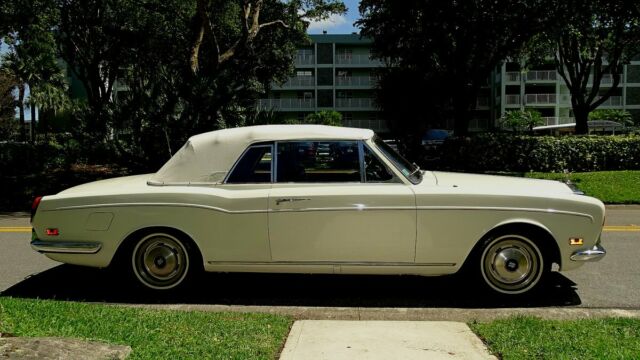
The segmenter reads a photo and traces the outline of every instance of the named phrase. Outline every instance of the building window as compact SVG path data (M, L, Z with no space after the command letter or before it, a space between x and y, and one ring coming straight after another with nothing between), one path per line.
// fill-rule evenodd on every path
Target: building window
M333 107L333 90L318 90L318 107Z
M296 76L301 77L308 77L312 76L312 71L308 70L299 70L296 72Z

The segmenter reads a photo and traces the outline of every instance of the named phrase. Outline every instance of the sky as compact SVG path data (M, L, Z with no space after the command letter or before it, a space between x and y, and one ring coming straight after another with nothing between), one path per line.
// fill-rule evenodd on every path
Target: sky
M308 29L308 33L313 34L321 34L325 29L328 34L349 34L353 32L359 32L359 30L352 25L359 17L359 12L358 10L359 0L343 0L348 9L347 13L344 15L335 15L326 20L317 22L312 22Z

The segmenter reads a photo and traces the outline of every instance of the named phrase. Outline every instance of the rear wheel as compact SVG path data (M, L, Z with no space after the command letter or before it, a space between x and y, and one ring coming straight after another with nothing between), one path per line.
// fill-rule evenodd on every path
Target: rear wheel
M523 235L511 234L502 235L488 239L485 243L478 263L482 277L486 285L493 290L502 294L515 295L529 292L540 286L550 268L545 262L543 253L533 240Z
M184 283L190 275L192 266L192 260L189 249L189 244L182 239L174 235L167 233L158 232L145 235L136 241L130 256L132 270L135 276L140 283L147 288L157 290L168 290L176 287Z

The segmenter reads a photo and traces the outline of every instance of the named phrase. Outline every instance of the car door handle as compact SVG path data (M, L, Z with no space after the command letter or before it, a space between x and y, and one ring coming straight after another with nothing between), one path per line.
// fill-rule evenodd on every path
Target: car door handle
M276 205L280 205L281 203L290 202L294 202L305 201L312 200L309 198L280 198L276 200Z

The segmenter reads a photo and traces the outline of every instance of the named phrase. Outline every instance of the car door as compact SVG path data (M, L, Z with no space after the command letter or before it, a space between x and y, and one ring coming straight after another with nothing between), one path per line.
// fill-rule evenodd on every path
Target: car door
M382 172L386 171L387 175L379 176L372 171L373 165L364 161L366 157L375 156L361 141L289 141L276 143L276 180L269 195L269 232L272 260L276 262L315 263L331 262L351 264L404 263L415 262L416 218L415 197L411 188L393 176L379 159L374 159ZM370 174L368 183L366 174Z
M216 221L212 217L209 223L202 225L210 231L210 236L216 240L206 242L204 253L210 255L206 258L210 264L249 262L266 262L271 261L268 234L268 216L267 212L269 192L272 184L273 176L272 154L273 144L255 144L248 147L238 159L223 183L215 187L212 206L216 209Z

